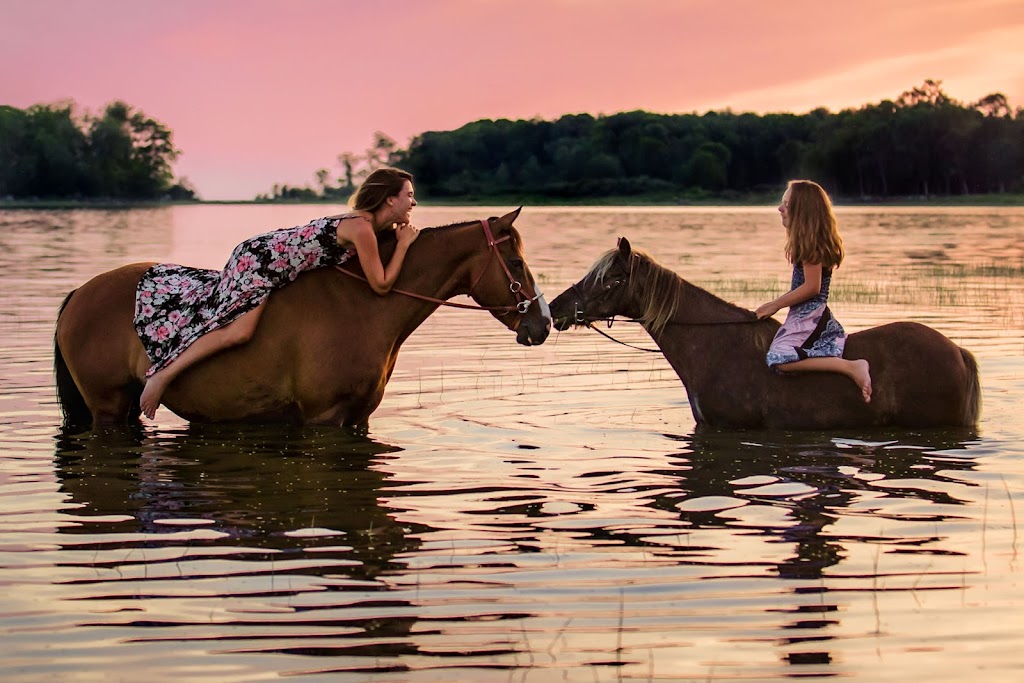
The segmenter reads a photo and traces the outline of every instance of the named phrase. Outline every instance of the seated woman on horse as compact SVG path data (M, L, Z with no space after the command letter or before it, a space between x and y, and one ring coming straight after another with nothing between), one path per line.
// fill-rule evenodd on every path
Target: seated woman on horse
M871 401L872 388L869 363L865 359L849 360L842 357L846 341L845 331L832 314L827 304L832 272L843 260L844 252L830 198L821 186L809 180L793 180L788 183L778 210L786 233L785 252L793 267L790 291L770 302L762 305L755 312L758 318L770 317L785 306L789 308L787 318L775 336L767 355L767 365L781 372L823 371L843 374L856 383L865 402Z
M383 168L372 172L350 199L351 212L312 220L309 224L260 234L237 245L222 272L190 268L172 264L158 264L147 271L137 288L135 326L153 364L147 372L147 380L139 402L142 412L152 420L167 386L187 368L221 350L249 341L254 333L270 292L295 280L301 272L318 267L343 263L355 254L372 289L379 295L388 294L398 277L408 248L418 236L418 229L411 224L411 209L416 206L411 174L396 168ZM377 232L394 228L398 242L390 261L384 266L378 250Z

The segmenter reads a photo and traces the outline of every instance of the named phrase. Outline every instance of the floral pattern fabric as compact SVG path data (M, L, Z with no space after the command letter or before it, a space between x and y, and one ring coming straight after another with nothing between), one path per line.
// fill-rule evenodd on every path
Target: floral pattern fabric
M173 264L157 264L146 271L137 287L134 324L152 364L147 376L163 368L205 333L226 325L265 301L271 292L295 280L301 273L314 268L343 263L355 253L337 244L337 218L318 218L304 225L269 232L247 239L235 248L222 271L195 268Z
M841 324L835 319L827 305L832 272L823 270L821 288L817 295L790 308L786 320L775 335L766 357L766 362L770 367L814 357L841 357L845 348L846 334ZM805 282L802 264L794 264L791 291Z

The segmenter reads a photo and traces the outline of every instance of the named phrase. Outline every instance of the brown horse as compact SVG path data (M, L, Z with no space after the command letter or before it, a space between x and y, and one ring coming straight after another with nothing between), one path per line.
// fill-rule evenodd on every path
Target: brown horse
M891 323L849 335L843 357L869 361L874 389L870 403L864 403L857 385L844 376L823 372L779 375L767 367L764 357L780 323L771 319L757 320L754 314L696 287L642 253L634 252L624 237L615 249L604 254L582 280L555 298L550 308L558 330L624 315L642 323L683 382L696 424L730 428L823 429L839 427L920 427L973 426L978 419L980 403L978 368L972 354L930 327L910 322Z
M382 398L402 343L432 313L454 295L467 294L516 334L519 344L542 344L550 331L550 314L524 259L520 235L513 226L518 210L501 217L424 230L408 253L394 291L386 297L377 296L364 281L333 268L311 270L271 295L252 340L195 364L172 382L164 396L164 405L186 419L203 422L270 421L364 426ZM125 266L97 276L69 294L60 309L55 332L55 364L57 393L66 428L139 421L139 397L150 361L133 325L136 287L151 262ZM393 235L382 236L381 253L385 260L394 249ZM360 274L358 263L350 262L339 267Z

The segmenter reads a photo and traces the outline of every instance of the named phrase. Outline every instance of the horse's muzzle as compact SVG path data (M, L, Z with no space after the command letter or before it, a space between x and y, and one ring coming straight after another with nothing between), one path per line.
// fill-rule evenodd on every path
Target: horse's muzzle
M570 289L556 297L552 302L550 307L553 325L556 330L561 331L567 330L574 325L581 323L580 318L582 312L582 308L578 301L573 299Z
M533 302L536 306L531 306L521 319L516 329L518 343L527 346L541 345L549 335L552 325L550 309L543 296L538 291L538 295Z
M563 331L568 329L574 324L574 320L572 316L566 316L562 317L553 319L553 325L555 329L559 331Z

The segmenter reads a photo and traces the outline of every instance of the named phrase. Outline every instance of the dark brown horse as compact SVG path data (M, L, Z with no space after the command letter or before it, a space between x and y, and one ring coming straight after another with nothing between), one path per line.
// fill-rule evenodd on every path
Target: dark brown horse
M621 238L617 249L607 252L582 280L552 301L552 315L558 330L620 315L641 321L685 385L694 418L699 425L736 428L804 429L895 426L904 427L974 426L979 416L980 400L978 369L972 354L930 327L910 322L891 323L849 335L843 357L869 360L874 390L870 403L864 403L857 385L843 375L822 372L779 375L767 367L764 357L780 323L771 319L757 320L753 313L724 301L677 276L643 253L634 252L625 238Z
M525 261L520 235L513 226L518 210L501 217L424 230L408 253L394 291L386 297L377 296L365 282L330 267L310 271L271 295L252 340L195 364L172 382L164 396L164 405L186 419L205 422L246 421L277 421L362 426L379 404L403 342L437 307L453 296L467 294L516 334L521 345L542 344L550 331L551 316ZM100 274L67 296L58 315L55 336L55 362L57 393L67 428L138 421L139 398L150 362L133 325L137 284L151 263L138 263ZM387 259L394 248L393 237L382 236L381 255ZM341 267L360 274L359 265L351 261Z

